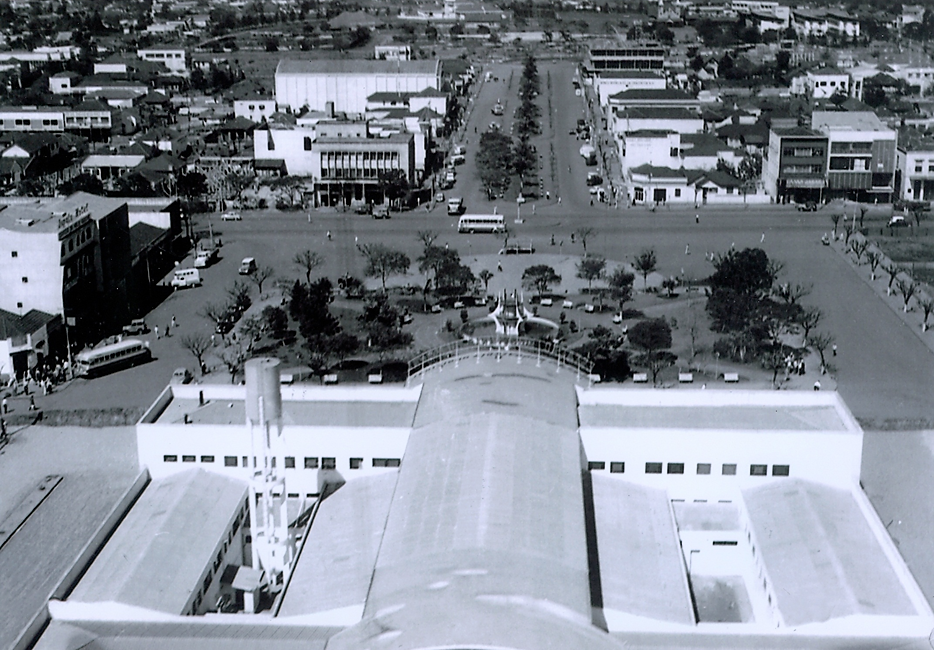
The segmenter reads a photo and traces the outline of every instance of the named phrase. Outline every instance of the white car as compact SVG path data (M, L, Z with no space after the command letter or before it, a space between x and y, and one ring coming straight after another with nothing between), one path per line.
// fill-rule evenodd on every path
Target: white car
M516 203L521 204L526 203L526 197L525 197L520 194L520 195L517 196Z
M220 217L222 221L242 221L242 216L237 212L232 211L223 213Z

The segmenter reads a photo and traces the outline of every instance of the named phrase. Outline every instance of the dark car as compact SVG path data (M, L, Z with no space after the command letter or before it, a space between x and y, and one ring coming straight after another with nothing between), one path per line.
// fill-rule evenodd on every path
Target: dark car
M796 207L798 211L804 211L806 212L817 211L818 207L817 202L809 201L811 202L799 203Z

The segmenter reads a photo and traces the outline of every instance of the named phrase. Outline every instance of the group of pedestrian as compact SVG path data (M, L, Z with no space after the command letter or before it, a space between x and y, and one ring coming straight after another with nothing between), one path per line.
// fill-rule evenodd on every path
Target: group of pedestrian
M179 327L175 316L173 315L170 322L166 326L164 332L166 338L170 338L172 329ZM156 339L162 339L162 332L158 326L154 326L153 329Z

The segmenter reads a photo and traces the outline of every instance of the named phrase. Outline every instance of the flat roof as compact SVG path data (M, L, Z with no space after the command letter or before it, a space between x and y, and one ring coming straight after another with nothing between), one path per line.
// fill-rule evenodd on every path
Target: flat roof
M618 613L692 626L695 621L675 523L669 509L668 495L665 490L646 487L596 473L591 473L597 545L604 614L612 631L614 614Z
M349 59L318 59L308 60L284 59L279 62L275 75L286 74L360 75L367 74L438 74L440 70L440 61L431 59L423 60L399 61Z
M757 547L774 587L773 592L785 623L794 626L861 614L869 615L918 616L917 612L864 515L850 492L796 479L743 491L743 497Z
M895 130L885 125L875 113L870 111L815 111L812 115L812 128L819 130L825 129L834 130L869 131L881 131L895 134Z
M357 617L363 612L399 471L388 471L383 474L352 480L322 501L283 598L278 617L290 617L329 612L337 616L343 615L337 611L346 608L358 608ZM318 623L328 623L325 618Z
M72 602L113 602L151 609L170 614L181 614L193 593L198 591L204 567L210 567L218 542L226 536L228 526L239 508L245 505L248 491L246 483L201 469L194 469L154 481L148 486L91 565L68 599Z

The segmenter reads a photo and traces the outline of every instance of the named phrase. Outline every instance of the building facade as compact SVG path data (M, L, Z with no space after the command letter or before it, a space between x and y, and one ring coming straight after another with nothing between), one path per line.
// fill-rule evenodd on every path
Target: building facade
M763 180L767 194L777 203L822 201L824 196L829 143L827 136L817 131L799 127L785 129L771 129L769 136L769 147L763 167Z
M583 65L588 72L597 73L604 70L664 70L666 48L659 43L652 42L636 43L620 41L603 41L590 45Z
M280 109L323 111L332 103L335 111L358 115L365 113L368 97L376 92L416 93L430 87L441 88L441 62L436 60L400 61L318 60L309 61L281 60L276 71L276 100Z
M171 73L182 75L187 74L187 57L184 49L152 49L137 49L137 56L144 61L163 64Z
M829 153L827 173L827 191L825 198L843 198L873 202L888 202L892 200L895 189L897 131L886 126L873 112L867 111L842 112L838 111L815 111L812 115L812 128L827 135L829 142Z
M900 137L897 152L897 167L899 174L899 187L898 198L910 201L934 201L934 138L916 132L910 133L905 132L904 137Z

